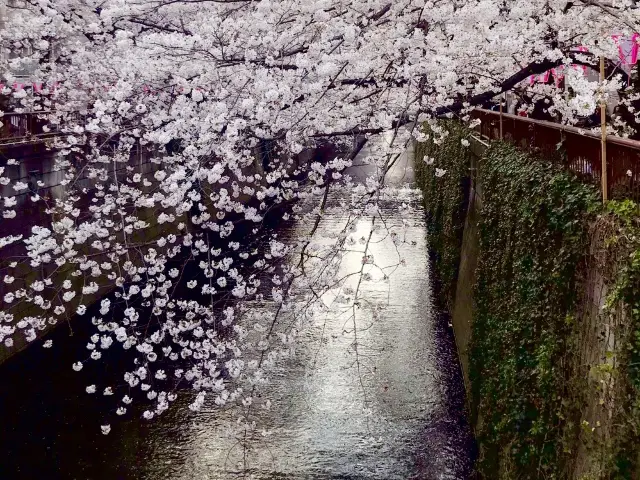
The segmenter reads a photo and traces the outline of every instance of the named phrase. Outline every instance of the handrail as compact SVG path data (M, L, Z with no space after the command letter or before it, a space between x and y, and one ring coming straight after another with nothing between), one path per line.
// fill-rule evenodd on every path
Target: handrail
M596 140L600 141L601 137L600 133L595 133L578 127L560 124L555 122L534 119L517 115L502 113L502 118L506 119L510 119L541 126L564 132L590 137ZM611 143L640 150L640 141L625 138L607 134L607 143ZM474 109L479 112L492 115L499 119L500 117L500 113L495 111L479 108Z
M49 114L56 113L56 111L53 111L49 110L47 111L30 111L26 112L8 111L3 112L1 117L0 118L2 118L2 116L7 116L28 115L34 115ZM67 112L70 113L74 113L72 112Z
M603 192L603 198L628 199L640 202L640 141L632 140L613 135L606 135L607 161L603 162L602 138L599 133L572 126L510 114L506 114L484 109L476 109L470 114L481 121L478 130L481 136L491 141L504 139L527 151L535 151L539 156L570 170L587 181L599 184ZM605 198L604 191L609 194Z
M64 135L64 132L54 131L52 132L32 135L28 136L14 137L6 137L4 138L0 137L0 146L7 146L22 145L32 143L37 143L45 141L59 136Z

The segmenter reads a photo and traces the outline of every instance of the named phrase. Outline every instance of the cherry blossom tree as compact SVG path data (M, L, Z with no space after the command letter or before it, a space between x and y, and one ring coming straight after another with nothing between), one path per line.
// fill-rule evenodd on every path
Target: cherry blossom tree
M64 193L49 199L29 191L27 183L12 180L10 163L1 169L3 223L21 221L16 198L22 195L43 205L50 222L34 226L28 234L1 236L0 248L20 251L2 259L3 307L0 317L0 341L10 348L17 337L36 342L48 327L76 315L95 326L86 356L72 366L77 371L91 361L108 360L110 350L122 347L133 362L123 378L129 393L116 399L115 413L124 414L135 396L151 401L143 417L150 419L166 410L184 384L196 389L191 408L199 409L209 396L217 405L240 402L251 405L251 393L235 387L230 379L243 377L255 386L266 380L268 367L290 352L304 318L323 308L317 301L323 293L341 286L336 270L356 222L366 215L376 219L387 173L409 142L428 138L418 125L452 115L466 122L471 109L506 91L526 88L550 96L566 122L593 110L599 101L621 86L615 70L616 47L610 35L635 32L640 15L633 0L588 1L530 0L400 0L20 0L7 6L11 20L0 33L3 50L21 53L4 57L0 68L8 85L26 68L33 81L46 85L38 92L4 90L15 110L43 112L41 120L60 132L53 144L57 168L64 173ZM599 56L607 57L607 82L598 86L575 77L573 95L527 84L528 77L570 63L596 68ZM364 139L390 130L394 141L378 145L367 158L377 172L362 184L345 175ZM318 226L329 207L351 212L339 237L318 241ZM307 235L283 242L269 226L269 216L307 226ZM340 146L339 153L321 161L309 160L308 151L328 142ZM350 201L335 208L327 205L328 192L334 188L352 192ZM86 392L113 395L120 386L91 384ZM270 309L257 311L246 307L249 302L269 303ZM355 317L360 292L349 295ZM364 240L363 265L374 263L369 254ZM384 227L374 221L370 231Z

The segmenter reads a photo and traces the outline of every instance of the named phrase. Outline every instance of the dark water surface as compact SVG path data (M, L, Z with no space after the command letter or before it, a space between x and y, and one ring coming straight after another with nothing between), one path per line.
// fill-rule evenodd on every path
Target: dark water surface
M95 395L85 394L85 386L97 379L121 378L124 366L115 361L73 372L70 364L86 355L86 334L63 327L52 333L54 348L47 350L35 346L0 366L0 479L110 479L189 480L249 478L262 479L469 479L473 464L474 444L464 413L464 392L452 334L446 318L434 311L422 207L415 191L399 189L383 202L383 215L388 228L398 232L403 243L395 245L384 231L373 235L370 253L385 270L370 269L371 278L361 285L367 303L358 310L354 321L335 298L324 298L330 312L316 318L298 343L295 356L283 362L271 377L271 383L259 390L260 400L271 400L272 409L258 411L258 430L266 433L246 439L242 431L233 428L237 411L208 408L194 414L185 407L190 401L184 396L166 413L151 423L129 414L113 424L110 436L101 435L98 428L110 406ZM393 172L392 183L399 185L413 178L407 154ZM329 214L320 225L326 234L343 228L345 215ZM363 254L356 252L343 258L341 272L358 270ZM362 219L353 235L355 239L368 235L371 219ZM281 229L284 237L301 234L305 226L293 226ZM397 267L399 251L406 265ZM333 197L329 203L336 205L341 198Z

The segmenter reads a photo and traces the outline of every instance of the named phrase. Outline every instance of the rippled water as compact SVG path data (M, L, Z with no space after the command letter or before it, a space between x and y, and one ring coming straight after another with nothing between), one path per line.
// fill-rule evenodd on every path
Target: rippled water
M383 202L386 228L372 237L370 253L384 270L370 268L371 279L361 283L363 303L353 319L341 303L325 297L330 312L315 317L298 345L296 355L279 366L269 385L259 389L260 401L271 400L271 410L252 409L262 434L247 438L232 427L238 411L206 408L196 414L176 405L168 413L151 423L129 418L122 421L108 437L101 436L96 428L105 407L83 391L88 380L70 370L75 353L83 348L84 338L78 334L77 348L56 353L62 357L51 359L51 352L29 351L0 368L1 479L226 479L245 478L268 479L468 479L472 468L474 445L464 413L464 392L449 322L433 308L423 212L415 192L405 189ZM391 180L396 186L413 179L407 154L392 171ZM320 226L325 234L344 228L345 216L332 214L324 218ZM343 259L341 271L346 274L360 268L362 253L354 252ZM368 236L371 223L366 217L358 225L354 237ZM118 367L105 368L100 374L106 377L118 374ZM297 235L305 226L293 226L281 235ZM398 245L394 244L387 230L400 232ZM54 332L63 342L69 331ZM406 265L396 267L400 254ZM330 204L337 204L341 197L331 197Z

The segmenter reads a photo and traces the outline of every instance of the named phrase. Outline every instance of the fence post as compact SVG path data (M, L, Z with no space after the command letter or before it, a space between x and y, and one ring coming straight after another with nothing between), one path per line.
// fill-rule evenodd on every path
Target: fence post
M607 172L606 149L606 144L607 140L606 133L606 105L604 99L605 62L604 56L600 56L600 79L601 97L600 101L601 105L601 167L602 171L601 175L602 191L602 197L603 203L608 200L607 183Z
M501 141L503 138L503 100L504 94L500 96L499 117L499 137Z

